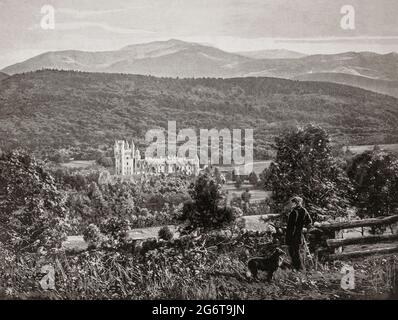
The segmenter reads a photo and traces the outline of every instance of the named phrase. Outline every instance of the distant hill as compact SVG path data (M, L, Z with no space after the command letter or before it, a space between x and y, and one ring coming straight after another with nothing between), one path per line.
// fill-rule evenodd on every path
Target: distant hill
M144 137L148 129L167 127L167 121L176 120L178 128L254 128L255 154L257 159L264 157L274 136L283 128L298 124L317 123L329 130L335 141L352 144L392 143L398 139L398 99L364 90L331 83L295 81L269 78L187 79L158 78L145 76L45 70L12 76L3 80L0 86L0 149L21 146L40 151L71 146L83 150L89 146L112 145L116 138L134 138L140 146L145 144Z
M230 75L234 65L250 60L248 58L211 47L177 40L170 40L168 41L160 41L143 44L131 45L116 51L99 52L69 51L50 52L42 54L20 63L7 67L3 71L9 74L13 74L46 69L71 70L93 72L121 73L151 75L156 76L179 77L222 77Z
M308 56L298 59L273 59L253 60L239 64L236 72L242 76L263 76L287 78L289 79L309 73L341 73L354 75L383 80L398 80L398 54L394 53L386 54L385 55L367 52L348 52L348 53L325 55L314 55Z
M267 50L251 51L247 51L237 52L237 54L247 57L255 59L296 59L301 58L306 56L306 54L301 53L293 51L280 49L276 49L274 50Z
M398 98L398 81L381 80L377 79L368 78L360 76L340 73L312 73L310 74L306 74L299 76L293 78L296 80L309 81L313 81L332 82L347 85L353 86L376 92L393 96Z
M137 74L164 77L196 78L203 77L225 78L258 76L265 77L274 77L290 79L306 74L317 73L341 73L382 80L398 81L398 53L378 54L370 52L349 52L338 54L304 56L296 52L285 50L269 50L250 52L230 53L210 46L172 39L167 41L161 41L131 45L115 51L99 52L71 51L47 52L20 63L15 64L2 70L9 75L46 69L71 70L89 72Z

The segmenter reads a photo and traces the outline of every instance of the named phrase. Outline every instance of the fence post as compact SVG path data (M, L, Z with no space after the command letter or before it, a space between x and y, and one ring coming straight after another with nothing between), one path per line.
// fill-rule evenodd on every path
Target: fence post
M335 239L343 239L344 237L344 230L340 229L336 231L335 232ZM343 251L343 246L339 246L341 247L337 247L334 251L334 253L342 253ZM338 218L338 221L341 222L344 220L342 218Z

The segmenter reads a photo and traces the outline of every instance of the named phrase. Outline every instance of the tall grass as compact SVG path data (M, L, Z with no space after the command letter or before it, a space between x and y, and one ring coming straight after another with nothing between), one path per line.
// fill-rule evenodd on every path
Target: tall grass
M255 282L245 276L246 268L245 259L240 258L238 254L232 252L216 253L207 252L205 257L189 251L185 256L167 251L156 251L145 258L133 254L95 250L75 255L62 254L49 258L26 255L22 257L13 256L0 249L0 297L8 299L176 299L302 299L306 298L325 299L379 297L386 298L397 294L397 257L383 258L369 258L364 261L352 262L358 276L356 292L344 292L339 285L341 276L338 268L324 267L321 272L309 269L306 273L296 273L289 270L277 272L273 283ZM46 291L41 288L40 281L44 276L40 271L41 267L46 264L55 267L55 290Z

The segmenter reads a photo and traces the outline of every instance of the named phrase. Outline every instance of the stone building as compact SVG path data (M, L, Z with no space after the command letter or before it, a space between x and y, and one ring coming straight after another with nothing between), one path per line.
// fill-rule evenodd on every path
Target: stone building
M192 158L166 157L142 158L139 150L135 146L134 142L132 140L131 145L126 141L120 140L115 142L114 148L115 166L115 175L120 176L147 175L169 174L180 173L187 175L198 175L200 169L198 156Z

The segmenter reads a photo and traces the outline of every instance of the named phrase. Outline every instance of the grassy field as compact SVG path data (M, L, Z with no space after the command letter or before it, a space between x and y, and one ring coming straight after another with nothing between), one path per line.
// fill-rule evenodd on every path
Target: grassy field
M135 229L131 230L129 234L129 238L133 240L142 240L154 238L158 238L158 232L163 227L154 227ZM88 249L88 244L84 241L83 236L69 236L63 244L64 248L68 250L73 250L82 251ZM262 231L267 230L267 225L260 220L261 215L254 215L252 216L247 216L243 217L246 225L246 229L256 231ZM175 233L175 237L178 237L177 227L173 225L168 225L169 229L174 233Z
M130 231L129 235L129 239L136 240L142 240L154 238L158 238L158 233L162 226L158 227L153 227L134 229ZM88 244L84 241L83 236L69 236L63 245L67 250L87 250ZM175 234L177 228L173 225L168 225L169 229Z
M265 161L255 161L252 163L247 164L239 166L236 166L235 169L237 173L247 175L254 171L257 175L259 175L267 168L268 168L272 161L273 160L269 160Z
M222 172L226 173L227 172L231 173L234 169L237 174L245 175L249 175L253 171L258 175L260 175L264 170L264 169L268 168L272 161L273 160L267 160L263 161L254 161L254 162L243 165L232 166L220 166L219 168Z
M64 167L72 169L85 169L96 165L96 161L94 160L77 160L75 161L71 161L66 163L62 163L61 166Z
M362 153L366 151L369 151L374 149L374 145L363 145L359 146L349 146L349 148L354 154L358 154ZM380 148L384 150L394 152L398 152L398 144L385 144L383 145L379 145Z
M228 182L227 184L223 185L223 190L228 193L227 194L227 201L233 200L231 199L235 196L241 197L239 196L249 188L251 196L250 203L254 203L257 202L262 201L272 196L270 191L264 191L264 190L253 187L253 185L249 184L242 184L241 188L236 188L233 182Z

